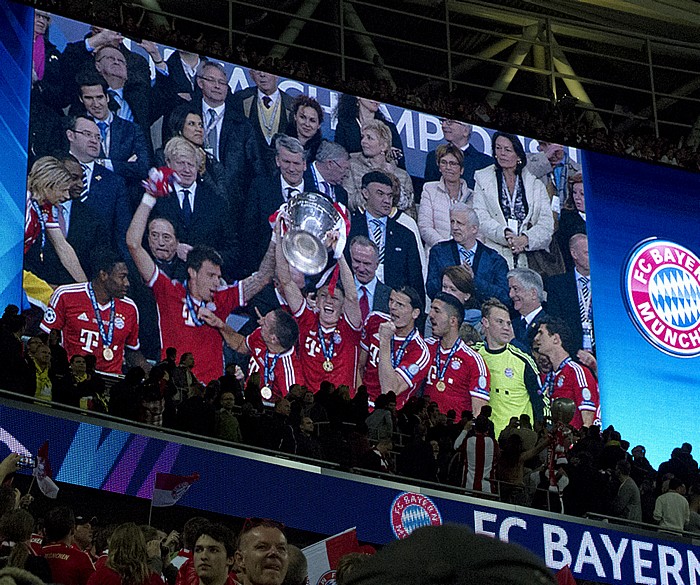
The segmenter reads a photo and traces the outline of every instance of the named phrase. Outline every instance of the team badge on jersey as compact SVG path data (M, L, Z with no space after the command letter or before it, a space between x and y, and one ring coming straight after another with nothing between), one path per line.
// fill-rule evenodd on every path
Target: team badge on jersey
M622 293L629 317L637 329L647 341L662 352L678 357L690 358L700 355L700 258L690 250L671 241L652 238L638 243L630 253L622 273Z
M455 370L459 370L460 369L462 365L462 361L458 358L454 358L451 362L451 368Z
M336 570L329 570L324 573L317 581L316 585L336 585Z
M506 368L504 371L505 376L509 378L512 378L514 375L512 368Z
M122 315L117 315L115 319L115 327L120 330L124 328L125 324L125 322Z
M390 519L393 532L397 539L403 539L410 535L415 529L424 526L437 526L442 525L442 518L438 509L431 499L423 495L409 492L402 492L393 501L390 513Z

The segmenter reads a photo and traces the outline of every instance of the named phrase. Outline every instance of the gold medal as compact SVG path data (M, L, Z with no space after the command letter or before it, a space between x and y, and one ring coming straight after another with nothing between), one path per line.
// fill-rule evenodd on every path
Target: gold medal
M260 391L261 395L264 400L270 400L272 396L272 392L271 388L267 386L263 386Z
M442 380L438 380L436 383L436 387L439 392L444 392L446 387L446 385L444 381Z
M102 353L103 357L106 361L110 361L114 359L114 354L113 350L109 347L105 347Z
M330 359L326 359L323 363L323 368L325 372L331 372L334 370L334 366L331 360Z

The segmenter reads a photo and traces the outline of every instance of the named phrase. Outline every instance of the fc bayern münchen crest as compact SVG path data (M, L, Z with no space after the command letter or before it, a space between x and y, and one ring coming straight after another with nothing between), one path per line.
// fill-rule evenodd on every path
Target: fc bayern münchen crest
M442 518L438 509L431 499L420 494L407 492L403 492L396 497L392 505L390 515L391 524L394 534L398 539L402 539L408 536L416 529L423 526L437 526L442 525Z
M686 248L673 242L656 238L651 238L638 243L630 253L622 275L622 292L630 318L643 337L660 351L676 357L690 358L700 355L700 258Z

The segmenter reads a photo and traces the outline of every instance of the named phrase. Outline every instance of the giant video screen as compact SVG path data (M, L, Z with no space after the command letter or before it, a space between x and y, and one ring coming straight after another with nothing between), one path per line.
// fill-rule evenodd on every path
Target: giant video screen
M25 237L24 290L44 329L61 328L68 353L95 353L100 369L121 374L123 350L137 348L147 358L159 362L168 346L195 354L195 373L203 383L222 374L226 363L249 361L225 349L218 332L208 336L182 335L164 315L181 312L186 333L211 326L197 318L186 282L194 277L186 263L190 251L206 244L220 253L222 282L246 284L218 304L232 310L226 319L231 331L254 336L261 314L280 306L280 291L258 282L272 233L270 218L287 199L305 191L316 191L348 212L347 246L360 235L359 247L376 254L367 267L347 253L359 293L364 278L373 289L371 310L388 310L388 296L381 305L381 287L412 286L426 311L437 294L446 289L466 305L464 340L514 346L518 366L497 358L488 361L496 433L521 411L540 418L551 398L566 395L574 399L573 425L613 424L631 444L645 443L648 457L657 464L698 433L685 413L696 403L691 388L696 382L700 288L693 240L679 225L694 222L698 213L682 194L697 192L697 177L581 151L359 97L144 41L54 15L36 14L29 144L30 167L55 156L70 170L71 180L56 201L28 202L37 211L32 238ZM156 201L140 217L143 183L152 167L173 166L180 180L172 194ZM113 311L88 284L100 276L101 259L111 254L123 260L126 271L119 282L110 279L111 295L129 297ZM537 376L536 389L522 390L526 404L514 406L503 394L523 367ZM498 334L479 309L493 297L502 303L513 330ZM315 339L299 339L298 353L327 352ZM316 281L301 274L298 288L314 297ZM555 319L543 339L535 339L544 316ZM42 190L42 169L37 167L28 189ZM674 195L666 197L657 190L672 183ZM641 179L646 179L650 197L642 196ZM429 337L434 322L428 317L424 334ZM658 222L658 201L668 221ZM376 234L371 220L379 219L382 226ZM643 243L652 236L662 241L656 245ZM353 394L357 380L346 380Z

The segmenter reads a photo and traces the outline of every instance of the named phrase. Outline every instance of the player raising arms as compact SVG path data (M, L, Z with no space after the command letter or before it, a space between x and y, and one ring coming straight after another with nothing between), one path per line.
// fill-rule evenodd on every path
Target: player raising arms
M201 317L200 312L206 308L223 322L235 308L243 305L263 288L272 278L274 267L274 242L272 242L258 272L240 282L225 286L221 286L221 266L224 262L218 252L207 246L197 246L188 252L186 264L188 279L183 283L170 279L158 269L153 259L143 247L142 242L149 215L158 197L166 197L171 193L173 173L170 169L165 168L160 170L152 169L149 182L143 182L146 191L134 215L126 236L128 248L141 276L152 290L155 297L159 319L162 354L164 360L166 347L177 347L178 353L191 352L195 360L194 375L205 384L221 376L224 370L223 345L219 330L213 327Z
M315 310L308 305L298 285L293 281L289 265L279 245L276 252L276 272L285 298L299 326L300 334L299 358L307 387L314 392L318 391L322 381L327 380L336 385L347 385L354 389L356 385L356 375L362 322L361 311L352 273L342 253L338 261L341 287L325 284L318 289ZM326 243L332 250L337 239L337 233L332 232ZM279 238L279 221L275 230Z

